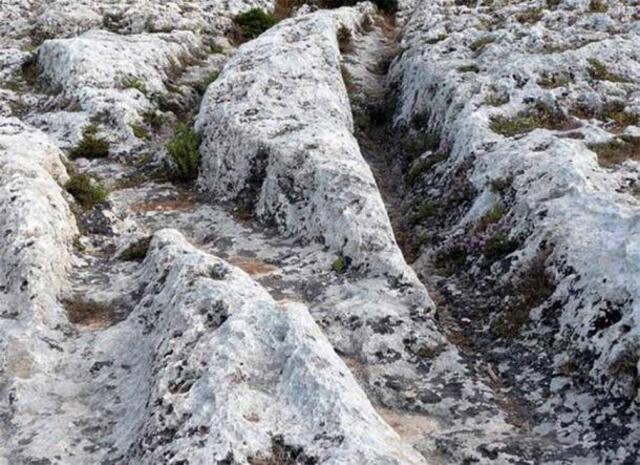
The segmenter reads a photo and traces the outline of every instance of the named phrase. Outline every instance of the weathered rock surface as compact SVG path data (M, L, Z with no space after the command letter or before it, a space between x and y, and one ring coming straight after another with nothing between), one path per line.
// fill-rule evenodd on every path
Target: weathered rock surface
M607 160L594 144L639 134L640 65L637 5L613 1L594 11L594 2L561 2L553 9L530 2L513 5L453 6L448 1L421 1L409 16L401 45L403 53L392 65L391 78L397 90L397 127L411 127L415 137L435 136L438 143L413 166L434 166L422 172L412 191L413 200L437 202L442 198L458 199L464 188L474 193L456 211L453 200L422 227L440 235L439 252L446 257L451 250L464 250L469 279L465 293L477 291L478 299L459 299L460 305L479 307L473 314L501 336L493 353L501 375L514 380L540 416L537 431L554 434L570 448L580 444L597 463L632 463L639 452L638 395L640 256L638 198L634 193L639 171L637 148L618 164ZM549 283L524 290L524 299L530 299L522 324L502 291L532 275ZM497 243L505 247L493 258L488 257ZM512 358L516 352L529 362L524 366ZM499 300L482 301L492 292Z
M138 144L131 126L141 124L143 112L154 107L152 100L168 93L165 83L179 75L188 64L197 61L202 45L193 33L186 31L167 33L122 36L107 31L91 30L76 38L49 40L45 41L38 51L38 66L41 72L41 81L49 88L62 90L62 96L80 108L99 123L108 123L111 130L116 129L113 142L123 144L123 150ZM54 119L60 119L58 114Z
M274 8L265 0L96 2L84 0L0 2L0 320L0 465L269 464L632 464L639 454L638 341L638 162L640 57L637 0L483 3L437 0L401 2L398 15L382 17L370 3L327 11L308 5L235 51L232 16L253 7ZM192 120L202 136L199 186L173 181L165 147L177 123ZM77 173L91 174L111 191L106 201L82 208L60 186ZM109 157L67 160L61 152L77 145L87 126L109 142ZM397 243L408 257L419 256L411 269ZM292 5L280 2L278 15Z
M365 15L373 15L373 9L364 5L359 9L326 11L285 21L256 40L242 46L226 65L218 79L207 91L197 121L197 127L203 134L203 167L199 185L225 200L240 200L262 220L274 222L282 232L300 239L320 241L342 256L356 269L400 278L408 269L396 244L383 203L370 170L360 153L356 140L352 133L353 125L347 93L340 74L340 54L336 31L342 25L354 30Z

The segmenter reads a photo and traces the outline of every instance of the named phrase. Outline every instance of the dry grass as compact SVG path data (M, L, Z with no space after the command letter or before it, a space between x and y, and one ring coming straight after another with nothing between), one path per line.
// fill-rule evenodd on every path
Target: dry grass
M65 308L66 308L68 320L72 323L84 329L93 331L105 329L111 326L117 321L115 309L110 306L88 300L75 298L62 301Z
M640 137L626 136L621 136L608 142L590 145L589 148L597 153L599 165L606 167L613 167L628 160L636 161L640 161Z

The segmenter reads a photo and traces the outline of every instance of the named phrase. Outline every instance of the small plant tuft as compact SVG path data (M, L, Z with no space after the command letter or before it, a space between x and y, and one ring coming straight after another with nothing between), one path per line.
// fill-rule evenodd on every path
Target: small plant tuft
M627 82L626 79L614 73L610 72L606 65L600 61L594 58L588 60L589 66L587 70L591 78L595 80L617 82Z
M526 133L541 128L552 130L562 130L575 129L576 123L567 117L559 108L551 106L545 103L538 101L533 108L522 112L513 117L496 116L492 118L490 126L493 131L508 137Z
M90 159L103 158L108 157L110 144L107 140L96 136L98 128L93 124L84 128L83 133L83 137L77 145L70 151L69 156L71 159L84 158Z
M234 22L238 25L244 38L248 39L252 39L258 36L276 24L277 20L274 15L270 14L259 8L253 8L245 12L239 14L234 18Z
M542 8L537 7L535 8L531 8L524 11L516 15L516 19L519 23L524 24L534 24L538 22L543 17L543 12Z
M496 39L495 37L490 35L486 35L476 40L469 45L469 49L473 51L474 52L478 53L483 49L489 44L493 43Z
M71 194L80 205L87 209L93 208L96 205L105 202L108 196L107 190L101 185L93 180L86 174L75 174L77 175L72 175L65 185L65 190Z
M138 90L141 93L146 96L148 92L145 82L137 78L130 77L123 80L122 84L125 88Z
M148 140L151 138L151 137L147 129L140 125L134 124L130 125L130 126L135 137L139 139Z
M604 13L608 11L608 7L604 1L602 0L590 0L589 6L589 10L590 12L599 13Z
M152 128L157 131L160 130L166 121L165 115L164 117L158 110L149 110L145 111L142 115L143 121Z
M174 136L167 144L167 150L175 165L175 175L178 180L188 181L196 179L198 175L200 136L195 130L181 123L176 129Z
M343 274L346 272L347 268L347 261L344 256L341 255L336 258L332 264L331 269L335 272L339 274Z
M597 154L600 165L607 167L613 167L628 160L640 161L640 137L628 136L621 136L608 142L590 145L589 148Z

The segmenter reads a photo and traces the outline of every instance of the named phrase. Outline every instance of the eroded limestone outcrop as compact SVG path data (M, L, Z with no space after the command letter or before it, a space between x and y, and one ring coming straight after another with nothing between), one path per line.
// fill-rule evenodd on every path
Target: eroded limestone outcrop
M0 5L0 435L0 465L180 465L507 464L634 463L638 450L638 243L639 37L637 5L631 1L470 2L437 0L402 2L395 17L367 3L332 10L259 0L94 2L22 0ZM166 145L181 122L189 127L194 123L202 139L197 186L175 176ZM233 16L255 6L293 16L241 46ZM67 181L83 174L109 188L85 204L64 191ZM88 135L103 141L99 155L72 150Z
M458 298L461 313L476 305L475 315L490 328L492 336L476 334L480 341L498 340L495 355L504 376L513 378L542 417L539 431L555 431L569 447L581 442L581 434L600 424L603 430L594 434L593 460L632 460L639 448L637 420L639 337L637 330L640 274L637 184L640 125L640 65L637 5L611 1L596 7L593 2L560 2L556 7L532 3L456 6L447 1L419 2L408 18L401 45L403 51L393 64L390 77L397 93L396 128L428 141L412 166L411 209L419 219L415 234L435 234L435 247L423 249L423 265L431 259L453 271L457 266L466 278L449 282L464 289L463 294L477 293L478 299ZM526 370L512 358L515 351L528 361ZM609 448L613 436L621 448L618 454Z
M373 15L373 9L364 6L359 9L322 12L286 21L256 40L242 46L226 65L220 77L207 91L198 118L197 127L203 134L203 168L199 184L215 196L243 203L263 221L275 223L282 232L306 241L320 241L342 256L353 266L364 271L401 277L406 266L394 239L384 206L369 168L361 155L352 131L353 124L347 95L340 73L340 52L336 35L341 24L354 30L365 15Z

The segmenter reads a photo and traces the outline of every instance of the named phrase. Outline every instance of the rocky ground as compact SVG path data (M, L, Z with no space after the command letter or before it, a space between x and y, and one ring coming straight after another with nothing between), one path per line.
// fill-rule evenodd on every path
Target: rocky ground
M353 4L349 2L183 1L0 0L0 317L0 465L173 464L263 465L360 464L636 464L640 453L640 325L640 4L635 0L464 1L426 0ZM239 14L254 8L273 13L242 24Z

